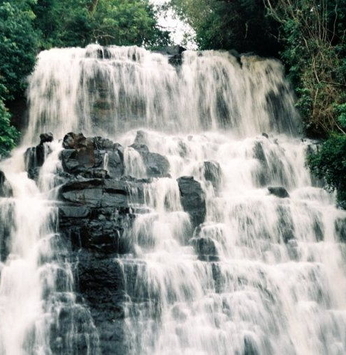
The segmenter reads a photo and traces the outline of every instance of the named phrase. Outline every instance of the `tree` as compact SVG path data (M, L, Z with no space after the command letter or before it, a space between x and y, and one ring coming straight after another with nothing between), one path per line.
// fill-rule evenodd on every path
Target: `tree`
M340 124L338 118L338 107L345 102L346 75L344 38L345 34L345 0L265 0L269 15L281 23L281 37L284 43L283 58L289 66L290 76L299 97L298 106L305 120L308 133L315 135L325 135L334 130L344 133L344 129Z
M66 0L38 0L34 10L36 14L35 26L39 29L42 39L41 47L45 48L49 48L53 46L83 46L96 41L103 45L115 44L116 45L146 45L150 46L163 43L167 43L168 35L158 29L154 10L147 0L78 0L74 1Z
M31 9L31 1L17 0L10 2L2 1L0 3L0 82L6 87L6 91L3 95L5 99L12 99L16 96L22 94L26 86L25 78L31 71L35 62L38 40L37 34L32 25L34 14Z
M277 56L281 48L277 39L278 31L278 25L272 18L266 17L266 9L262 0L171 0L170 5L174 7L180 16L186 20L196 32L196 40L200 49L222 49L226 50L235 49L240 52L255 52L258 54L268 56Z

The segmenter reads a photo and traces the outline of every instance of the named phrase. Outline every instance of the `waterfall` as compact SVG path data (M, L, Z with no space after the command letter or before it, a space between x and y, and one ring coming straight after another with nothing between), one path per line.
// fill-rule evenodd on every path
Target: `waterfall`
M279 61L251 56L234 57L226 51L183 52L182 64L173 66L167 56L135 47L103 47L92 45L85 48L54 49L40 53L35 71L28 80L29 122L22 146L0 165L6 177L6 191L0 199L0 274L0 353L5 355L38 354L124 354L125 350L103 348L99 338L108 337L97 327L95 315L76 292L75 266L69 245L61 237L58 230L59 186L65 182L57 173L62 169L59 157L62 147L58 140L69 132L81 132L89 136L101 135L119 143L123 148L125 169L122 179L130 175L143 190L140 199L137 188L129 188L131 223L125 235L131 250L110 256L123 281L123 295L116 301L109 290L109 302L120 302L124 315L113 322L115 327L121 322L121 339L128 354L183 355L323 355L346 354L346 297L345 250L346 212L336 208L334 196L326 192L310 175L305 165L306 153L314 143L299 137L300 123L294 104L294 98ZM36 143L39 133L51 131L57 139L43 145L50 151L35 181L27 177L23 155L27 147ZM169 163L169 174L152 178L148 172L144 155L134 147L133 142L145 145L149 151L165 157ZM190 214L182 197L182 181L200 186L205 204L202 217L195 211ZM105 152L102 169L110 171L113 157ZM189 186L193 198L198 198Z

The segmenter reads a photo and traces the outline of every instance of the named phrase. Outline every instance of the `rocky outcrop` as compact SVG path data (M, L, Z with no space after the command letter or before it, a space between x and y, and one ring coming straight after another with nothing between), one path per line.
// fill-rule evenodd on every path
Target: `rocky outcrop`
M195 227L203 223L205 219L206 213L206 207L205 196L203 191L199 182L195 180L192 176L184 176L177 179L181 197L181 203L184 210L186 212L190 215L191 222L194 228Z
M215 242L212 238L206 237L198 237L191 238L190 243L194 248L199 260L204 261L219 261L219 259L218 252L216 247Z
M139 153L146 168L146 176L140 179L125 175L124 148L119 144L101 137L86 137L81 133L67 133L62 141L63 150L60 152L61 168L58 172L60 185L58 196L58 231L70 252L69 258L74 266L75 286L79 302L88 306L100 338L100 347L103 354L122 354L127 352L126 337L124 325L124 310L125 294L130 292L131 283L128 275L124 275L124 270L119 256L136 252L131 232L137 213L148 213L148 209L144 205L145 187L154 178L169 177L170 165L166 157L157 153L149 152L147 132L138 131L135 141L130 147ZM182 208L189 214L193 230L205 221L206 205L204 193L199 182L192 177L185 176L178 179ZM27 150L26 155L29 176L35 179L49 151L49 143L54 138L49 134L43 134L39 145ZM197 235L189 242L195 249L199 259L206 261L218 261L217 249L213 240ZM221 182L221 168L216 162L205 162L202 169L205 179L218 189ZM65 345L55 342L59 337L59 328L51 331L56 335L53 348L63 349ZM0 194L4 176L0 174ZM134 293L140 303L145 295L138 296ZM78 345L84 352L85 342Z
M36 147L32 147L28 148L25 154L25 163L26 169L28 173L28 177L35 180L38 178L39 172L47 156L51 151L49 145L45 144L46 143L52 142L54 138L52 133L42 133L40 136L40 143Z
M169 176L170 164L167 158L157 153L153 153L149 151L148 147L144 144L134 143L130 147L136 150L141 156L144 164L146 168L147 176L150 177L165 177Z
M5 185L6 179L5 175L0 169L0 197L5 197L6 195L6 190L7 190Z
M123 303L125 300L125 283L123 270L119 262L112 256L105 257L101 254L87 252L86 250L81 249L76 256L77 263L75 279L77 280L77 290L82 296L90 310L94 322L97 327L99 336L101 352L103 354L112 354L119 355L127 353L126 346L126 338L124 326L124 312Z
M289 197L289 193L287 191L284 187L268 187L268 189L269 193L277 197L282 198L287 198Z
M334 225L335 231L338 238L340 242L346 242L346 218L337 218Z

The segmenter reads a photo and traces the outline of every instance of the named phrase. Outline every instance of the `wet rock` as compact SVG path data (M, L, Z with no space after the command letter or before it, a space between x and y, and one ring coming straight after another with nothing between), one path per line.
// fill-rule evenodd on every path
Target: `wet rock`
M295 240L295 231L293 222L290 207L288 206L282 205L278 207L277 211L278 215L278 233L280 237L279 239L283 240L284 243L287 244L293 240Z
M289 197L289 193L287 191L284 187L268 187L268 189L269 193L276 196L280 198L287 198Z
M182 207L190 216L192 224L195 227L204 222L206 214L206 207L205 196L200 184L200 183L190 176L184 176L177 179L179 187L181 198Z
M111 150L117 147L114 142L108 139L98 136L92 138L94 146L95 149L100 150Z
M120 144L114 143L111 140L100 137L86 138L82 133L78 134L71 132L64 136L63 145L64 149L60 155L64 171L70 174L79 175L87 178L96 177L102 178L107 177L107 173L111 178L121 177L125 172L123 149Z
M40 134L40 145L44 144L42 143L52 142L54 139L53 133L49 132L48 133L44 133Z
M215 245L215 241L211 238L205 237L196 237L198 238L193 238L190 240L190 244L192 244L195 250L195 251L198 255L198 259L204 261L218 261L219 259L217 249Z
M122 354L127 353L125 341L126 337L124 329L124 314L123 303L125 300L125 283L123 270L119 262L113 257L105 257L101 255L91 254L85 251L80 251L77 255L76 273L77 289L83 297L91 313L94 322L100 337L100 347L102 350L102 354Z
M253 148L253 152L254 158L259 160L260 161L264 163L268 163L267 162L264 151L262 142L256 141L254 146Z
M161 48L161 49L157 51L161 53L164 55L168 56L169 63L174 66L179 66L182 64L183 58L182 53L186 50L184 47L177 45L173 46L168 46Z
M6 181L6 178L4 173L0 170L0 197L5 197L6 195L7 189L5 185Z
M53 141L53 134L49 132L50 133L44 133L40 134L40 143L35 147L31 147L27 149L24 155L26 170L28 173L28 177L34 180L37 180L39 173L40 169L44 163L45 159L52 152L49 146L45 144Z
M148 177L164 177L169 175L170 166L169 162L167 158L157 153L151 153L148 148L145 144L141 144L134 143L130 147L138 151L142 158L143 162L146 167Z
M338 238L341 242L346 242L346 218L337 218L334 224L335 232Z
M134 142L135 145L146 145L148 143L149 137L148 133L144 131L140 130L138 130L136 134L136 136Z
M68 203L72 203L76 205L86 205L92 207L128 207L128 191L125 182L112 180L94 179L80 179L68 182L62 186L59 193L60 197L60 200Z
M205 180L211 182L215 190L219 190L221 183L222 177L222 173L221 168L219 163L214 161L205 161L203 165L204 175Z
M124 157L122 152L120 149L116 148L116 149L111 151L107 153L107 164L105 164L108 172L110 176L114 178L123 176L123 175L125 171L124 161Z

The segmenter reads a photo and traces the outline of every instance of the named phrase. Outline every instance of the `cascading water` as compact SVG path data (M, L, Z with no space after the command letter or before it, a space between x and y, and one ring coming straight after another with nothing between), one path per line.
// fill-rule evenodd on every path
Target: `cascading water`
M24 142L32 145L38 133L52 131L59 138L71 131L102 135L124 145L125 175L146 179L147 173L144 158L131 146L140 131L141 144L169 159L171 175L144 181L143 204L133 203L136 218L127 235L134 247L133 252L114 259L121 267L125 283L124 343L129 354L182 354L187 355L226 354L249 355L292 354L309 355L346 353L346 294L345 249L338 236L336 225L346 218L346 213L335 208L334 197L314 185L304 163L308 143L298 139L299 118L294 108L294 99L278 62L251 57L236 58L225 52L184 52L182 66L171 66L167 57L134 47L101 47L93 45L83 49L55 49L41 53L29 86L30 119ZM4 354L98 354L100 350L97 332L86 307L75 299L71 267L54 225L55 195L54 171L59 168L59 142L46 143L51 151L41 170L38 186L25 175L22 151L1 165L12 190L12 196L1 199L1 251L4 262L1 269L0 300L0 352ZM205 221L201 225L184 210L178 177L191 176L201 183L206 202ZM110 158L107 154L102 168L108 169ZM130 191L135 202L138 190Z

